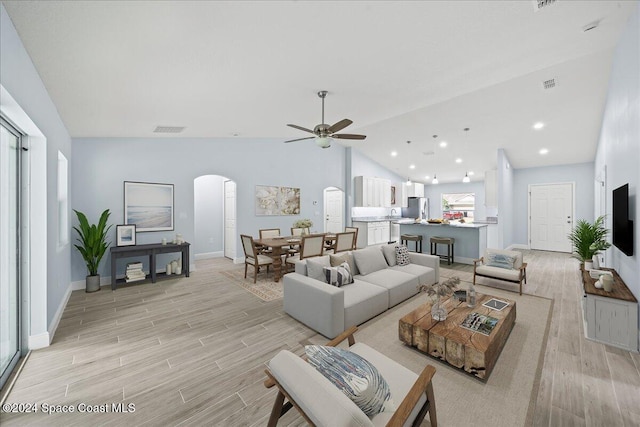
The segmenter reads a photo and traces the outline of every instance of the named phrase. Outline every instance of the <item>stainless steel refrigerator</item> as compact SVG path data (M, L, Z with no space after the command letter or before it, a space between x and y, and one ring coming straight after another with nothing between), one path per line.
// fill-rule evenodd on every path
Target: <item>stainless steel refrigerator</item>
M402 209L402 217L408 218L429 219L429 199L421 197L408 197L408 207Z

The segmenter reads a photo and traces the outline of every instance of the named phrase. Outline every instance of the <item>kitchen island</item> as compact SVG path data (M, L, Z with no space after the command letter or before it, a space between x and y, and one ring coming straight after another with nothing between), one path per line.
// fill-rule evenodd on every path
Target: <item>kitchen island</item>
M422 235L423 239L423 253L430 253L430 237L446 237L455 239L454 254L454 258L455 262L467 264L473 264L473 260L481 257L484 253L487 246L487 224L460 224L456 223L448 224L430 224L425 221L420 223L416 223L412 220L400 220L395 222L400 225L400 234ZM438 252L443 253L447 249L440 244ZM414 245L409 245L411 251Z

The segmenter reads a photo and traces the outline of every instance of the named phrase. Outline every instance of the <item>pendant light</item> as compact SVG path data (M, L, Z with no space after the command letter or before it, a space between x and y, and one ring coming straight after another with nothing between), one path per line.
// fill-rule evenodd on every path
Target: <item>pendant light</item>
M464 183L469 183L470 181L470 179L468 175L468 172L466 172L464 177L462 181Z
M408 177L406 183L407 187L408 186L412 185L412 181L411 181L410 177Z
M435 173L434 172L434 177L432 181L432 184L438 184L438 182L439 182Z

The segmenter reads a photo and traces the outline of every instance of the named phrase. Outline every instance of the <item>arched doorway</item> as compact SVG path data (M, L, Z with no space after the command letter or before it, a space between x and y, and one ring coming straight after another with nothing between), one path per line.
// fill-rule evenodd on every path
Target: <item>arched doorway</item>
M335 187L326 187L323 192L324 206L324 232L340 232L344 231L344 223L345 225L344 216L345 214L344 191Z
M192 247L195 260L223 257L236 259L236 249L235 240L236 232L236 196L235 191L236 185L234 181L226 177L218 175L204 175L194 178L194 241Z

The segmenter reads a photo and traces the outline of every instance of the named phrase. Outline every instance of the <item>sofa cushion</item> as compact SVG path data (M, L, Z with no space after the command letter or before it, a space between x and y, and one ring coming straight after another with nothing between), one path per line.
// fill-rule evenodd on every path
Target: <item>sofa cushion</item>
M294 400L315 425L339 426L344 425L371 426L372 424L368 417L343 393L313 367L300 357L286 350L282 350L269 361L269 369L278 382L283 386Z
M396 264L396 245L394 244L388 244L386 245L382 245L382 251L385 258L389 266L395 266Z
M368 248L352 252L354 259L360 274L365 275L385 269L388 267L387 263L381 250L376 247Z
M414 295L418 292L417 288L419 284L419 280L418 276L396 270L395 267L385 269L371 273L365 276L356 276L355 279L359 279L386 289L389 294L389 308L401 302Z
M334 347L315 345L306 345L305 350L307 361L357 405L367 416L371 417L386 410L394 411L395 407L391 398L390 387L385 379L373 365L361 356L346 349Z
M325 282L330 285L340 287L349 284L353 282L353 278L351 274L349 265L346 261L340 265L333 267L324 267Z
M343 292L344 312L344 325L345 329L354 325L359 325L383 312L387 310L389 306L389 293L387 289L360 280L354 278L354 282L339 288Z
M389 268L399 271L413 275L418 277L420 284L432 284L436 282L436 274L434 269L432 268L416 264L409 264L405 266L399 266L399 265Z
M330 267L330 261L329 256L323 256L311 258L306 260L307 272L307 276L324 282L325 280L324 267Z
M329 255L330 259L330 265L333 267L338 266L345 262L349 264L351 274L354 275L359 273L355 271L355 263L351 252L344 252L339 254L333 254Z
M513 269L516 258L515 255L501 253L491 252L487 252L484 259L484 264L487 266L496 267L506 269Z
M405 266L409 264L410 263L409 252L407 246L403 245L402 245L395 247L396 255L396 261L397 265L401 266Z

